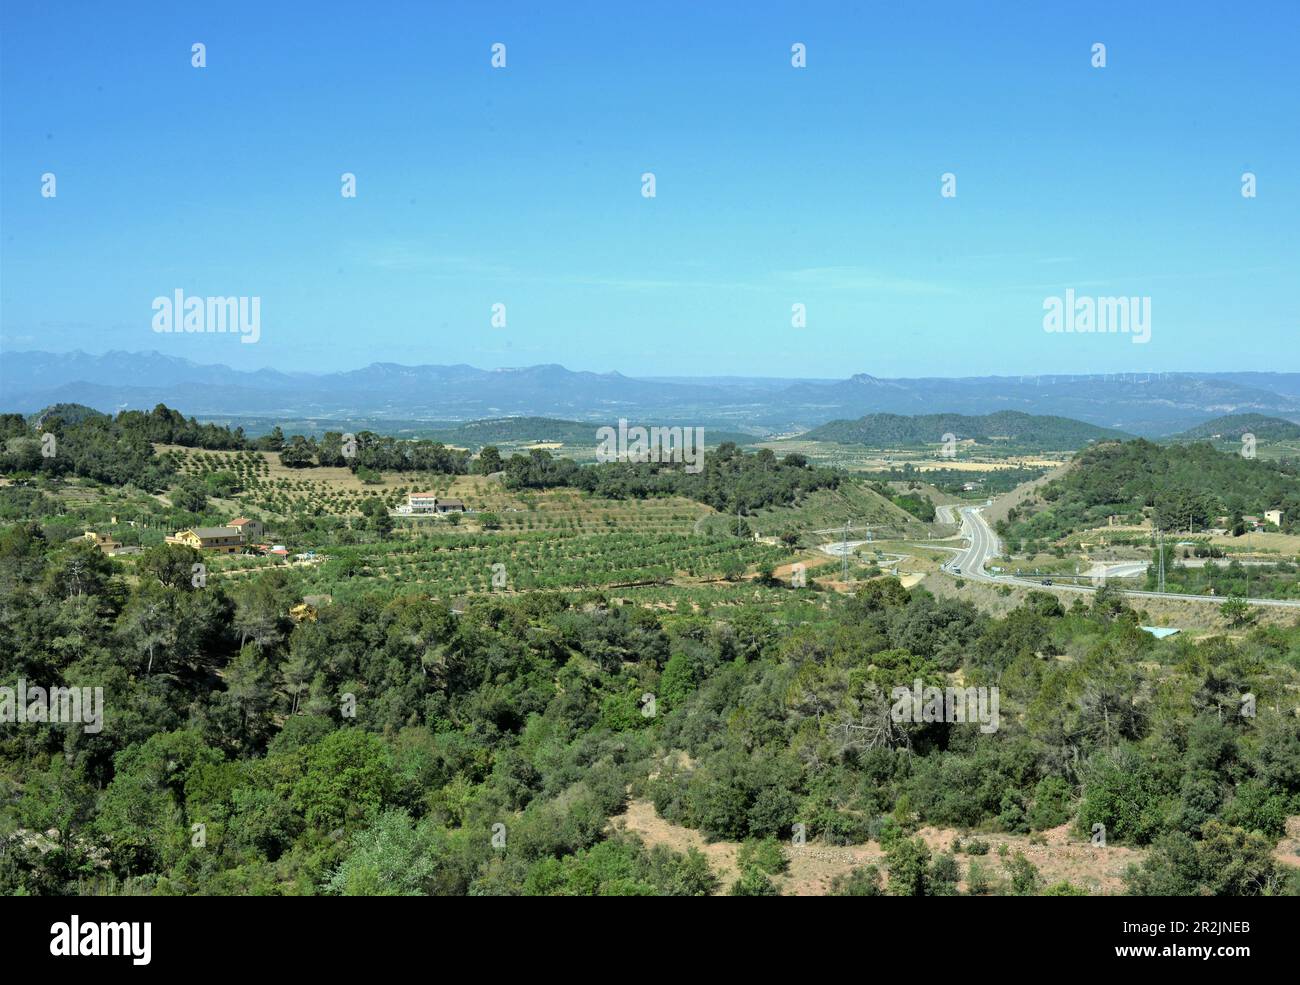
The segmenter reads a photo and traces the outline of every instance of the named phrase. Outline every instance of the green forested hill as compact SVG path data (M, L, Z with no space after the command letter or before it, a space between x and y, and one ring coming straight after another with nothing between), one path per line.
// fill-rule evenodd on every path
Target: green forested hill
M945 434L953 434L958 441L972 439L979 443L1020 451L1074 450L1098 441L1123 439L1131 437L1122 432L1063 417L1032 415L1015 411L1003 411L986 415L937 414L910 416L891 414L871 414L855 420L832 421L800 436L800 440L820 440L882 448L916 448L941 444Z
M1236 441L1246 434L1252 434L1260 441L1283 441L1300 439L1300 425L1284 419L1260 414L1237 414L1215 418L1168 438L1170 442L1189 442L1222 439Z
M107 419L111 416L81 404L71 403L58 403L50 406L31 416L31 423L37 426L42 426L57 419L67 424L79 424L92 418Z
M1285 530L1300 530L1300 483L1295 462L1248 459L1239 454L1217 451L1206 443L1171 447L1140 440L1117 444L1109 444L1082 452L1067 473L1047 484L1041 491L1042 507L1030 514L1012 516L1006 530L1020 539L1056 539L1072 531L1104 524L1111 513L1133 518L1149 508L1156 524L1167 531L1207 527L1219 516L1262 515L1266 509L1283 509Z

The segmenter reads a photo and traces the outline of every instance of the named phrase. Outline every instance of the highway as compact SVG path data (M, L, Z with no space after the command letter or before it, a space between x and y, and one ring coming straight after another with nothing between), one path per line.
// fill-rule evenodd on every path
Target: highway
M960 512L961 519L960 536L968 541L967 547L957 552L954 557L942 566L946 571L976 580L997 580L984 569L987 562L1001 553L1001 546L997 536L982 516L982 507L961 507ZM946 515L951 516L950 506Z
M1034 580L1005 574L993 575L986 570L987 563L1001 554L1001 546L997 536L982 515L983 507L960 507L961 525L960 535L968 541L968 545L942 566L942 570L952 575L971 580L999 584L1013 584L1042 589L1041 579ZM1224 598L1211 596L1131 590L1124 590L1124 595L1162 599L1181 599L1222 605ZM1282 608L1300 608L1300 600L1286 600L1252 598L1245 600L1252 605ZM1079 592L1094 592L1097 588L1087 585L1055 584L1049 588L1054 591ZM936 512L944 522L951 522L951 507L939 507Z

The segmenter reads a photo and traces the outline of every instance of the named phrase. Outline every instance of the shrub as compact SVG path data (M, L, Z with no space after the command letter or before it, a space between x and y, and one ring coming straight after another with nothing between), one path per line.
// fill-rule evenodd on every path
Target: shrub
M1035 788L1033 802L1029 815L1029 826L1036 831L1056 827L1069 821L1072 814L1072 791L1070 785L1060 776L1049 776L1042 779Z
M837 896L880 896L884 895L880 870L877 866L870 865L862 867L856 867L845 874L836 875L831 882L830 895Z
M1017 896L1028 896L1037 895L1041 887L1042 879L1036 867L1021 852L1017 852L1006 868L1011 882L1011 894Z
M780 843L774 838L769 837L761 839L749 839L742 844L738 852L737 862L741 869L755 868L764 873L770 875L782 873L788 868L788 860Z
M755 868L743 870L740 879L733 883L728 892L729 896L780 896L779 890L766 874Z

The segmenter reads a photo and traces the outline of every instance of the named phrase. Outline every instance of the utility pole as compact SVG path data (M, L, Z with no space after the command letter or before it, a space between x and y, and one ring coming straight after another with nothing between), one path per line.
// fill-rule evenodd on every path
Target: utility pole
M850 525L850 521L846 520L843 536L842 547L842 581L847 582L848 574L848 533Z
M1165 555L1163 535L1163 530L1157 529L1159 554L1158 569L1158 591L1163 594L1166 590L1165 569Z

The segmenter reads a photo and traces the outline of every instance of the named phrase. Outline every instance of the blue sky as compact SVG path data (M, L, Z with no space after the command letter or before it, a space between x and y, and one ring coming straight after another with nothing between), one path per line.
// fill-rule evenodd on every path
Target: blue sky
M4 4L0 164L0 347L11 349L158 350L202 362L326 371L383 361L515 366L547 362L632 375L911 376L1223 369L1300 370L1300 68L1300 7L1290 1L1257 3L715 3L386 3L377 5L105 3ZM1080 294L1150 296L1152 339L1044 333L1043 300L1069 288ZM261 338L153 333L151 299L180 289L188 294L261 297ZM1242 172L1257 174L1258 198L1241 197ZM340 196L342 172L357 174L357 198ZM490 67L492 43L507 44L507 68ZM192 43L207 45L207 68L191 67ZM957 197L940 197L942 173L956 174ZM807 305L807 327L791 327L791 304ZM807 45L807 68L790 66L793 43ZM43 173L57 175L57 198L40 196ZM655 172L657 197L641 197L644 171ZM1091 67L1093 43L1106 44L1106 68ZM506 304L506 328L489 323L494 303Z

